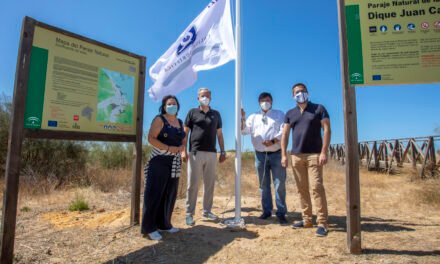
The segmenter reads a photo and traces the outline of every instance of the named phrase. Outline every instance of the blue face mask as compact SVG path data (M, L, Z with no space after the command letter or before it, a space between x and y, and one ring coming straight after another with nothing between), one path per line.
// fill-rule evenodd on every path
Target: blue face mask
M176 114L178 110L178 109L177 105L166 105L165 109L167 114L173 115L177 115Z
M306 92L300 92L298 93L294 96L295 100L299 103L304 103L308 101L308 93Z

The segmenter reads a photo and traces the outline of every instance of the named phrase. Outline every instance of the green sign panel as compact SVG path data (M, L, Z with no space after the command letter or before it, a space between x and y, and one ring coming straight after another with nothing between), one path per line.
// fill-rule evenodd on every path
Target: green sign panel
M135 135L136 131L140 58L88 41L84 38L78 38L39 26L35 26L31 53L28 86L26 98L25 119L24 128L34 129L96 133Z
M427 83L440 82L440 0L380 0L346 0L345 4L348 48L349 76L351 85L373 85L396 84Z

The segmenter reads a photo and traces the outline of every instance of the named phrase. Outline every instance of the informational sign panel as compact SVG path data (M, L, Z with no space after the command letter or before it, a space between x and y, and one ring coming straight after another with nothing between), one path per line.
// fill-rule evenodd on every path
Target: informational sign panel
M67 131L114 134L135 135L137 113L140 59L104 46L36 25L32 45L24 124L25 129L33 129Z
M428 83L440 82L440 0L345 0L347 31L349 72L350 84L355 85L372 85L395 84Z
M41 22L29 17L24 17L21 32L18 52L11 120L5 176L4 196L0 229L0 263L13 263L19 182L22 143L25 138L34 138L128 142L134 142L130 225L140 224L140 193L142 166L142 149L144 90L146 58Z

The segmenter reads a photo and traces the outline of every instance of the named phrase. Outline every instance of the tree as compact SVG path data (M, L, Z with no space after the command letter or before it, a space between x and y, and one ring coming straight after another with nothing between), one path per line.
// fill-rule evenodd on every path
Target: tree
M0 97L0 172L1 174L0 178L4 176L8 144L9 127L12 109L12 105L11 101L9 97L2 93Z

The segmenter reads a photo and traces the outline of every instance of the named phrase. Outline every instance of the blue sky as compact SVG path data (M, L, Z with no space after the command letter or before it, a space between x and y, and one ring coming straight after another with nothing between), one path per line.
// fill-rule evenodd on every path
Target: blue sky
M332 126L332 143L344 142L342 93L340 71L337 14L336 1L250 1L242 0L243 53L242 60L243 70L242 101L247 114L259 110L257 95L265 90L273 94L275 108L285 111L295 106L291 93L291 85L300 81L308 85L312 101L324 104L330 113ZM147 57L148 68L160 57L210 1L204 0L183 1L179 0L157 1L54 1L3 1L0 5L0 91L12 96L20 29L23 16L27 15L41 21ZM358 129L359 140L366 140L436 135L435 128L440 127L440 84L425 84L421 85L399 85L356 88L357 95ZM177 95L182 106L179 117L183 119L190 108L197 106L196 95L198 87L207 86L213 91L212 107L221 112L223 119L226 149L234 149L234 62L230 62L224 66L210 71L200 72L196 85ZM157 113L159 104L152 101L146 95L144 126L146 133L152 119ZM249 138L244 138L243 149L252 149ZM147 77L146 90L152 83Z

